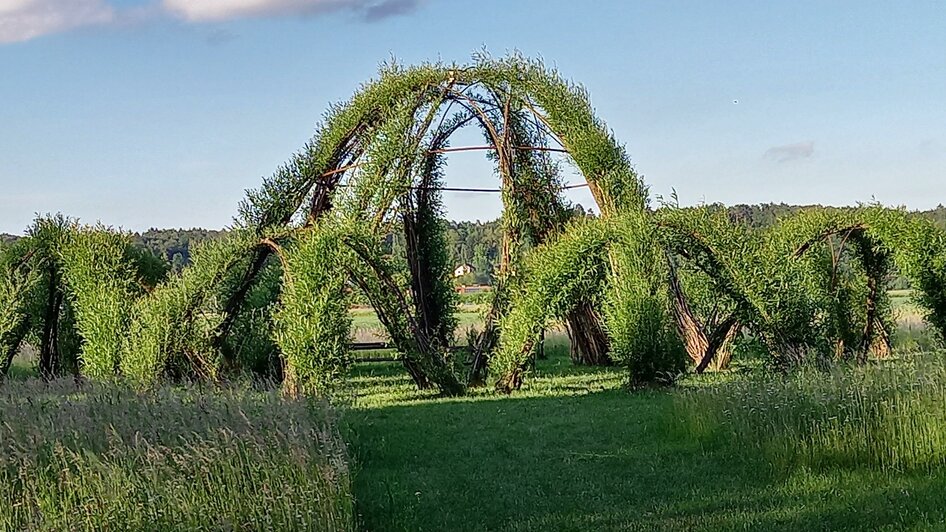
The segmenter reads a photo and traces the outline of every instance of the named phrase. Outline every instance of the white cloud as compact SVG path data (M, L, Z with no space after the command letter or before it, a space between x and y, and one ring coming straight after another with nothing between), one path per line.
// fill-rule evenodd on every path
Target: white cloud
M189 22L214 22L240 18L259 18L285 16L306 16L346 10L369 22L411 13L426 0L153 0L149 3L135 8L128 7L117 9L106 0L0 0L0 44L26 41L38 37L81 27L122 24L137 24L168 15Z
M103 0L0 0L0 43L22 42L45 35L85 26L99 25L111 23L115 17L115 11Z
M312 15L335 11L347 10L357 12L366 20L372 21L413 11L421 0L261 0L162 0L163 8L174 15L190 22L210 22L241 18Z
M774 160L780 163L802 159L810 158L814 152L814 141L809 141L773 147L768 149L763 156L768 159Z

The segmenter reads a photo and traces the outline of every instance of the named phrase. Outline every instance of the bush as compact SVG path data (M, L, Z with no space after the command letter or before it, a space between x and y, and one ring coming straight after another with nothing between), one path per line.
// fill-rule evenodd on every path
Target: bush
M657 225L640 213L627 213L614 218L612 224L616 242L611 248L610 261L612 268L609 281L609 292L604 306L612 349L611 356L616 362L629 368L631 386L636 387L657 384L670 384L685 371L688 357L674 326L670 306L669 290L666 282L668 275L665 256L657 240Z
M279 304L273 317L274 327L274 339L285 360L285 375L284 388L289 394L308 393L328 394L339 381L350 362L348 345L351 328L350 306L344 291L346 280L343 263L351 258L342 249L339 235L332 230L317 226L301 234L292 245L284 248L286 272L283 277L283 287Z

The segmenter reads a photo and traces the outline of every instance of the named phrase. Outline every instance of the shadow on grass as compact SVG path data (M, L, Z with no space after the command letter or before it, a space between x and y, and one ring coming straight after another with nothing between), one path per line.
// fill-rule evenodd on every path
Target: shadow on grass
M422 399L392 367L362 371L360 386L368 388L374 376L383 377L387 398L378 389L360 396L362 403L347 413L346 427L355 474L355 493L361 528L368 530L714 530L745 529L802 530L941 529L946 513L941 504L946 490L946 475L884 475L866 470L796 471L778 474L767 465L732 448L706 448L673 428L673 392L649 391L631 394L620 388L620 372L561 368L563 372L541 375L520 395L507 398L485 394L456 400ZM581 379L595 379L599 389L581 387Z

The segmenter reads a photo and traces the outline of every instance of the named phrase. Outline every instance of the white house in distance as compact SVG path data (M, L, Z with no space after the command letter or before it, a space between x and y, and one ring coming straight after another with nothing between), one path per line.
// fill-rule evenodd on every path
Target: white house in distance
M455 268L454 273L455 278L461 277L465 275L473 273L475 270L473 266L469 264L461 264Z

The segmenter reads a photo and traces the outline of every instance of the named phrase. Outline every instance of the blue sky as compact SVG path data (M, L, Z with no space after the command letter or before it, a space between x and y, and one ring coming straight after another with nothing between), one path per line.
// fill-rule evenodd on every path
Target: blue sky
M151 227L221 227L230 223L245 189L254 187L307 141L328 104L348 97L359 83L373 76L379 63L393 56L406 63L428 60L464 61L483 48L496 56L514 50L542 58L590 90L597 111L624 144L654 194L667 195L675 189L684 204L774 202L847 204L873 200L922 210L946 201L946 3L938 1L870 2L790 2L482 0L474 3L443 0L0 0L0 232L20 233L37 212L57 212L138 231ZM447 182L453 186L494 186L496 180L482 154L451 156ZM449 215L456 219L492 219L500 213L498 196L446 194ZM584 191L569 194L584 205L592 203Z

